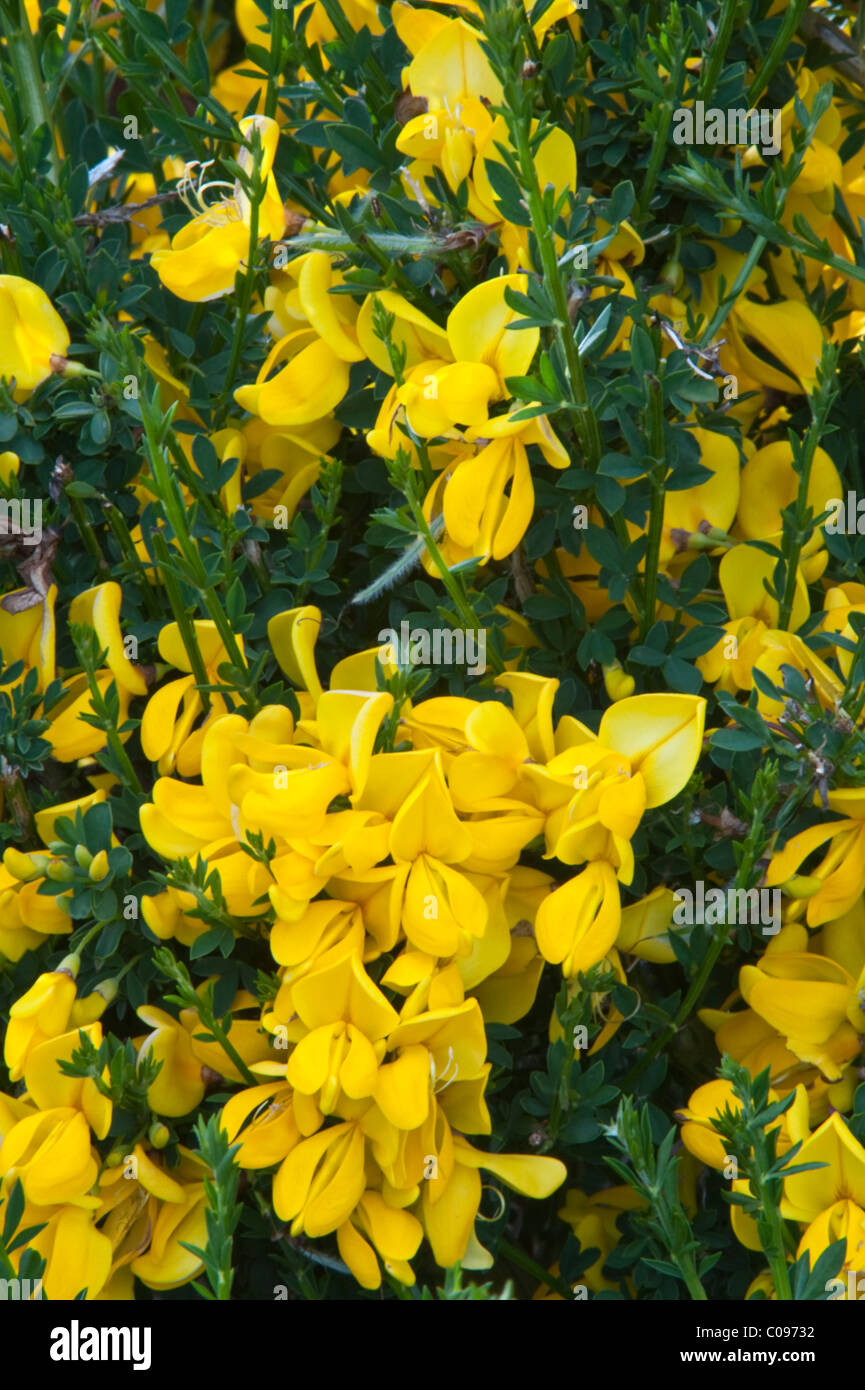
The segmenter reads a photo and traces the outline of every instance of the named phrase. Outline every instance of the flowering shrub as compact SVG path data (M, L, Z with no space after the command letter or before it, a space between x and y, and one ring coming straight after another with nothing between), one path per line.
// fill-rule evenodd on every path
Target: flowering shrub
M596 0L215 4L0 0L0 561L0 774L3 856L0 871L0 1273L63 1299L632 1299L855 1298L865 1254L865 544L858 492L865 322L865 77L853 7L791 0L626 6Z

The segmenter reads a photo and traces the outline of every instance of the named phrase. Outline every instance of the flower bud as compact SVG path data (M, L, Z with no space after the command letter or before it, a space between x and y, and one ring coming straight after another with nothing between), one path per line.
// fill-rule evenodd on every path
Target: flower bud
M634 678L625 673L617 660L602 667L604 682L608 697L614 702L629 697L634 693L635 685Z
M85 869L89 869L93 860L93 855L84 844L79 843L75 846L74 853L74 857L80 868Z
M28 882L44 875L50 862L47 856L43 854L26 854L12 847L8 847L3 854L3 863L8 872L22 882Z
M55 969L55 973L64 973L70 976L73 980L77 978L79 972L81 957L76 953L71 953L63 958L59 965Z
M75 377L98 376L97 372L81 363L70 359L58 353L51 353L49 360L49 364L52 372L56 374L71 378Z
M665 264L660 273L660 281L671 288L674 294L681 286L684 278L684 274L681 264L676 260L671 258Z
M105 879L109 872L108 854L106 850L102 848L93 858L89 868L89 875L92 881L101 881Z
M70 882L74 880L76 876L75 871L71 865L64 860L57 859L50 862L47 867L46 872L48 877L56 882Z
M118 991L118 984L115 979L110 978L97 983L94 987L94 992L104 999L106 1006L111 1003L117 997Z
M163 1123L156 1121L151 1126L148 1132L148 1139L152 1146L157 1149L163 1149L170 1141L171 1136L168 1127Z

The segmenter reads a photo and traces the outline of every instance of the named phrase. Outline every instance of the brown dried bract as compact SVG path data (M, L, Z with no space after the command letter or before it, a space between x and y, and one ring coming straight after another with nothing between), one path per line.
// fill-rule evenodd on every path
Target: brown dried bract
M417 116L426 113L428 109L428 103L425 97L414 94L407 88L397 96L394 103L394 118L400 125L404 125Z
M54 527L49 527L44 530L41 541L34 547L22 547L16 541L16 547L22 553L20 559L15 558L16 567L26 587L23 592L5 595L0 601L0 606L9 613L19 613L37 605L46 597L53 580L53 560L60 538L60 531Z

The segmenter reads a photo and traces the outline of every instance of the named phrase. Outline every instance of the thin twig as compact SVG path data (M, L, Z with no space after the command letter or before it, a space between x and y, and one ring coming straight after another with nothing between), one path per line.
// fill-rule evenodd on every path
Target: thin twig
M860 85L865 86L865 60L859 53L847 35L828 19L824 17L817 11L808 8L803 15L798 26L799 33L809 40L819 40L830 52L829 62L842 74Z
M101 210L97 212L80 214L73 219L73 224L77 226L95 226L100 227L115 223L121 223L132 219L136 214L153 206L174 200L178 197L177 189L154 195L142 202L119 205Z

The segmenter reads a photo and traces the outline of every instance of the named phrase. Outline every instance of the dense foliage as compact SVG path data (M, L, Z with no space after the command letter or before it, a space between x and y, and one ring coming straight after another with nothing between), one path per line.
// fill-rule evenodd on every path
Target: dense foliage
M705 1299L852 1297L865 1261L865 670L865 509L857 492L865 397L865 79L858 7L784 0L625 4L602 0L256 3L0 0L0 771L3 859L0 875L0 1276L41 1282L45 1298L392 1299Z

